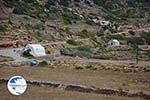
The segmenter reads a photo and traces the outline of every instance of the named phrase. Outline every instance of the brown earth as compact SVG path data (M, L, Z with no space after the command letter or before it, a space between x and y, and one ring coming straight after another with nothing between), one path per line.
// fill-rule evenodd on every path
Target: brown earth
M103 70L97 70L83 69L79 68L83 65L78 66L80 65L76 64L66 64L64 65L60 63L55 64L45 67L31 67L24 65L26 66L15 67L11 67L5 66L3 65L0 69L0 76L3 78L7 78L8 80L11 76L16 75L20 75L24 77L25 79L30 80L44 80L58 82L68 84L79 84L96 87L99 88L109 88L120 89L124 89L130 92L138 92L142 91L142 92L150 94L150 79L149 77L150 73L148 72L138 72L134 73L132 72L124 73L123 71Z
M13 59L9 57L1 56L0 57L0 62L14 61L13 60Z
M104 95L89 93L84 93L69 91L61 90L48 87L38 86L28 85L28 87L26 91L23 95L19 96L15 96L9 93L6 86L7 86L6 83L2 83L4 84L0 84L0 94L1 100L60 100L61 97L61 100L136 100L134 99L139 100L145 100L140 98L134 98L122 97L115 95L117 96L112 96Z

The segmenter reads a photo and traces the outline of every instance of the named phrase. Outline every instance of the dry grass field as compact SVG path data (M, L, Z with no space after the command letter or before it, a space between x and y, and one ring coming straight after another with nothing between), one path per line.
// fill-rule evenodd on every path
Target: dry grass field
M96 94L86 93L74 92L70 91L66 91L52 88L48 87L37 86L29 85L28 86L27 90L23 95L19 96L15 96L10 94L7 89L5 83L1 84L0 85L0 100L144 100L140 98L132 98L117 96L112 96Z
M26 80L41 80L57 82L63 84L76 84L90 86L88 87L105 88L121 89L128 91L129 93L142 92L148 94L150 94L150 74L149 72L139 71L141 70L134 72L131 71L127 72L121 71L124 69L116 70L118 71L113 70L113 69L124 66L128 67L130 63L115 61L109 62L108 60L99 62L101 64L95 63L97 62L92 63L88 63L93 65L92 66L91 68L87 63L83 63L84 61L86 62L86 60L79 62L76 61L74 62L68 59L64 59L64 61L55 61L50 64L46 66L38 66L32 67L27 65L19 65L19 64L14 67L14 65L4 64L0 66L0 77L3 78L9 79L10 77L15 75L19 75L23 76ZM9 93L6 86L6 83L1 83L0 86L0 100L32 100L61 100L74 100L143 100L143 98L134 97L128 97L113 95L106 95L90 93L86 93L71 91L63 90L55 88L44 86L37 86L28 84L28 86L27 90L24 95L18 96L14 96ZM141 62L137 65L133 65L139 68L144 67L149 68L149 62ZM102 70L101 67L105 67ZM107 70L106 67L110 67Z
M0 68L0 76L3 78L7 78L8 80L11 76L16 75L20 75L24 77L25 79L30 80L43 80L50 81L59 82L63 84L80 84L92 87L103 88L107 88L122 89L126 90L130 92L139 92L141 91L145 93L150 93L150 77L149 79L150 73L148 72L128 72L126 73L121 71L105 70L106 69L100 70L82 69L75 69L77 68L76 66L78 65L70 66L73 64L67 65L58 64L56 65L52 65L56 67L55 68L49 65L50 66L41 67L37 66L37 67L24 66L16 67L10 67L4 66Z

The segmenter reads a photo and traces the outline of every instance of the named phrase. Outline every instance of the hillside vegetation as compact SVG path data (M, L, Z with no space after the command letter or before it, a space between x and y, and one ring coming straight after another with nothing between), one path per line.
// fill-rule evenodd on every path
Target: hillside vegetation
M140 45L150 44L149 33L148 31L144 31L136 32L137 29L144 28L142 29L149 28L149 11L150 4L149 0L0 0L0 5L1 10L0 15L0 37L1 41L13 41L15 47L23 46L29 43L49 43L52 41L56 42L59 41L65 41L69 44L74 46L62 48L62 53L73 52L68 54L76 56L76 52L78 56L85 55L95 57L94 54L98 54L102 55L102 58L108 58L114 55L108 51L106 47L107 43L110 39L116 39L120 40L123 45L135 44L136 42ZM88 51L86 54L82 54L82 50L79 50L80 46L90 49L92 53ZM78 39L88 39L90 40L85 42L88 44L77 42L75 41ZM122 32L127 31L122 34L113 35L116 33ZM100 53L105 50L104 54Z

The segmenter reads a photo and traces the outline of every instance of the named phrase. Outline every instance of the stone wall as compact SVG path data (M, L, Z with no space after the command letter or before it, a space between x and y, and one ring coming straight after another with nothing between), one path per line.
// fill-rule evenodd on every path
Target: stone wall
M48 86L60 89L72 91L82 92L91 93L101 94L110 95L115 95L129 97L138 97L146 99L150 99L150 94L146 94L142 92L130 93L129 92L124 90L120 90L109 88L104 88L88 87L83 85L71 84L63 84L55 82L48 81L34 80L27 80L28 85L29 84L41 86L45 85L43 86ZM8 80L3 78L0 78L0 83L7 82L8 82Z

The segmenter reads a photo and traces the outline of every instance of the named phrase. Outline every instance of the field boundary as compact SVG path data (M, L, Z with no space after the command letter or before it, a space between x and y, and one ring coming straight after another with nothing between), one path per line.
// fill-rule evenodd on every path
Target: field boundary
M27 83L32 85L45 86L49 86L55 88L61 89L63 90L74 91L88 93L104 94L105 95L115 95L129 97L138 97L146 99L150 99L150 94L146 94L142 92L130 93L129 92L122 89L118 90L120 89L106 88L102 88L90 87L82 85L72 84L63 84L56 82L49 81L35 80L27 80ZM8 79L0 78L0 83L8 82Z

